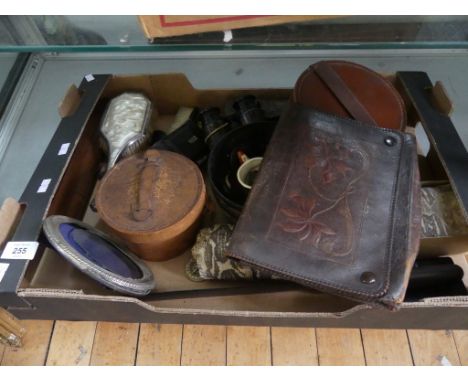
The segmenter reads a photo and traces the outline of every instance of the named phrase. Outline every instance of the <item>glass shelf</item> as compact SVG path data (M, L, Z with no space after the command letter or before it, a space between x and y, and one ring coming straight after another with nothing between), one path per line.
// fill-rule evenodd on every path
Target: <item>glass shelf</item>
M156 39L150 41L145 36L136 16L0 16L0 51L29 52L54 52L77 51L81 52L102 51L173 51L196 50L277 49L439 49L468 48L468 17L464 16L343 16L334 18L273 26L239 29L233 31L233 39L228 43L223 42L224 32L216 32Z

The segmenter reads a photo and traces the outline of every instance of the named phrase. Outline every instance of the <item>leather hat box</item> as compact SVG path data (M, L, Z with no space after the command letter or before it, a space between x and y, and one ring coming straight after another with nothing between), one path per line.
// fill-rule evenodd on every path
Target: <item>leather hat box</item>
M403 303L401 308L394 313L301 287L282 289L267 281L245 282L215 281L193 282L185 276L185 267L189 258L189 252L167 261L146 263L154 273L156 288L150 297L137 298L125 296L105 288L79 272L46 245L41 230L43 219L49 215L58 214L84 220L88 223L100 227L99 216L88 207L96 187L98 168L103 159L97 143L99 123L108 101L124 91L139 91L149 97L158 110L156 125L163 126L172 120L179 107L222 107L236 97L252 93L259 99L287 101L291 95L291 89L195 89L183 74L131 76L96 75L83 80L79 87L72 86L67 93L60 108L62 120L55 133L19 202L26 204L23 209L14 210L13 203L6 205L0 217L10 215L11 241L40 241L39 249L33 260L16 261L9 266L0 286L0 304L19 318L30 319L91 320L135 322L294 326L341 327L467 329L468 296L444 296ZM468 252L468 237L462 236L452 241L450 237L435 239L421 246L424 256L450 256L465 272L464 284L468 286L468 266L465 256ZM453 187L454 181L446 172L447 167L439 147L419 162L424 181L449 182ZM430 95L437 108L439 115L447 118L447 99L440 86L436 86ZM404 95L410 123L413 127L419 119L418 108L409 97ZM70 149L66 155L56 156L63 143L70 143ZM44 179L49 180L45 192L38 193L38 187ZM440 138L435 135L429 137L432 147ZM21 214L17 219L11 219L11 214ZM460 205L464 196L457 193Z

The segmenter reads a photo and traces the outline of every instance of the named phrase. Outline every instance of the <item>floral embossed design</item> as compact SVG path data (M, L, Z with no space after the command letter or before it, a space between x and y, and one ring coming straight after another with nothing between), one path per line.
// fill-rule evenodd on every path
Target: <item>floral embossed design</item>
M349 204L349 198L355 191L355 185L362 178L368 167L367 155L359 149L351 144L336 142L336 138L317 135L312 138L305 153L296 159L294 174L294 191L286 194L280 204L277 225L283 233L294 236L302 246L312 246L331 256L345 256L351 252L354 242L354 227L353 218ZM306 182L298 181L305 178Z
M302 241L307 239L310 237L312 242L317 245L322 237L322 235L335 235L336 233L332 228L316 219L316 200L313 198L306 199L298 194L290 194L290 200L294 202L293 207L287 208L283 208L279 211L288 218L279 224L285 232L297 234L298 239Z

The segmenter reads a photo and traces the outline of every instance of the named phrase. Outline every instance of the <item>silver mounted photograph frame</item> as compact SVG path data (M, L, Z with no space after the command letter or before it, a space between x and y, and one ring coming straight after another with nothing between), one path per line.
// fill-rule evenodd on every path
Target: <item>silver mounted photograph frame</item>
M52 215L45 219L43 226L44 232L50 244L57 252L81 271L98 282L116 291L131 295L143 296L149 294L153 289L155 285L155 281L152 273L145 263L130 252L118 244L108 235L81 221L61 215ZM94 263L81 254L67 242L60 231L60 225L65 223L73 225L85 230L99 238L102 239L115 248L136 266L141 273L141 277L137 279L124 277L108 270Z

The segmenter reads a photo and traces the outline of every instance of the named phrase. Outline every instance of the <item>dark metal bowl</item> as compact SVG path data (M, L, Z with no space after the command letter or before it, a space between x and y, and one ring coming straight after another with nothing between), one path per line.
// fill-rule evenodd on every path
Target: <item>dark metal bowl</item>
M239 127L226 133L211 150L208 160L207 171L209 183L215 197L221 208L226 212L228 216L234 219L238 218L248 195L237 180L236 173L240 165L237 153L238 149L242 151L250 158L263 156L276 125L276 121L268 121L255 123L244 127Z

